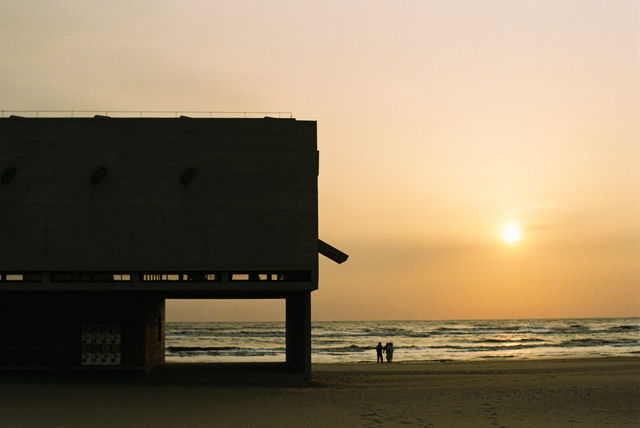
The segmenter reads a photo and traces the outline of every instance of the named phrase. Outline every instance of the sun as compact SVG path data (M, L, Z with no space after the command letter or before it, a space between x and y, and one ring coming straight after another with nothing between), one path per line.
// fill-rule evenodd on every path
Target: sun
M507 243L511 244L516 242L520 240L521 236L521 232L519 226L514 223L508 223L503 226L501 232L501 236L503 240Z

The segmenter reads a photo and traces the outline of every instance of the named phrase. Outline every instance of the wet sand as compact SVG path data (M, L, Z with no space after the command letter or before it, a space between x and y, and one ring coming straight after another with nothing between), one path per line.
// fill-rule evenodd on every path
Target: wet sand
M279 372L275 365L258 368L191 365L168 365L144 378L103 376L95 378L38 375L27 378L15 375L0 377L0 427L66 426L155 427L198 426L358 427L395 426L589 426L640 427L640 358L605 358L600 359L461 362L398 362L380 365L374 363L344 364L314 364L312 382Z

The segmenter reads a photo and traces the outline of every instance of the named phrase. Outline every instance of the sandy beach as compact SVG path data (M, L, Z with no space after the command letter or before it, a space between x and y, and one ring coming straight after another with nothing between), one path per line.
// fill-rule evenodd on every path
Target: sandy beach
M201 365L168 365L146 376L98 377L51 375L24 376L2 375L0 386L0 427L72 426L148 427L205 426L277 426L281 427L326 426L378 427L385 426L593 426L636 427L640 425L640 358L603 358L597 359L530 360L467 362L402 362L380 365L373 363L345 364L317 364L313 366L313 379L309 382L268 367Z

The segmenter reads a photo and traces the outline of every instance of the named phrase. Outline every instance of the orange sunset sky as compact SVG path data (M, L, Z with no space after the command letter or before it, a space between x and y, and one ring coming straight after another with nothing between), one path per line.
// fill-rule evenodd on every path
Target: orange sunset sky
M343 266L320 258L320 289L312 294L313 320L509 318L640 316L640 3L636 1L543 0L537 1L204 1L0 1L0 109L292 111L297 119L318 120L320 237L351 255ZM284 301L168 301L167 320L284 320ZM513 243L501 235L506 224L512 224Z

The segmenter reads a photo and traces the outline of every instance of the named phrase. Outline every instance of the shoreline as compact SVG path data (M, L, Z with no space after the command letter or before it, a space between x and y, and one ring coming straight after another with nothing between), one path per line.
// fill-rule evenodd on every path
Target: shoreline
M582 355L578 356L572 355L563 356L525 357L521 356L505 357L501 356L488 358L462 359L445 358L439 359L405 359L395 360L390 364L409 364L464 363L499 362L518 361L563 361L567 360L571 361L590 360L617 359L636 359L640 360L640 353L632 355ZM189 359L172 357L167 359L166 364L210 364L214 365L223 364L247 364L247 365L264 363L275 364L284 364L284 359L274 360L266 360L262 361L258 360L238 358L226 360L204 359ZM346 361L314 362L312 356L312 366L351 365L376 365L375 354L375 348L371 348L372 356L370 359L365 359L357 361ZM385 358L384 365L388 364Z
M381 364L377 364L374 359L354 362L313 362L311 366L321 368L335 366L372 366L419 365L458 364L484 364L497 363L501 364L506 363L547 362L551 363L558 362L577 362L600 361L636 361L640 366L640 355L634 356L625 355L623 356L591 356L543 357L530 358L520 357L509 358L499 357L487 359L460 360L454 359L435 359L413 360L400 360L389 363L385 361Z
M597 426L636 427L640 425L640 357L605 357L599 358L471 361L436 361L377 363L313 363L311 383L273 369L265 375L248 372L238 363L233 371L225 370L224 364L168 363L165 378L160 371L143 379L118 381L53 379L46 377L23 379L13 377L10 382L0 381L0 425L14 427L59 426L167 426L260 426L318 427L351 426L357 427L410 426Z

